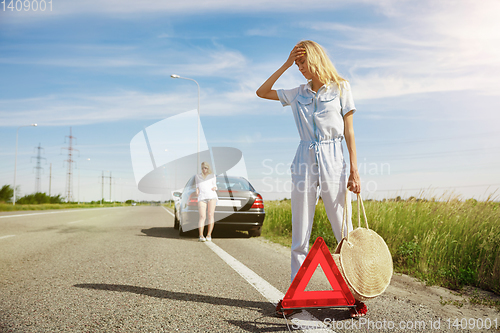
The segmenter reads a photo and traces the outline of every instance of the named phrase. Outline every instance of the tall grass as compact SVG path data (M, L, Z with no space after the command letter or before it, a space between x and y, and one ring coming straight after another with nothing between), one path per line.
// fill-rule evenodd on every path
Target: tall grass
M98 203L93 204L87 203L80 203L82 204L74 203L50 204L18 204L14 205L11 203L0 203L0 211L14 211L37 210L62 209L79 208L86 208L107 207L111 207L130 206L130 204L116 203L104 203L102 206Z
M265 206L266 215L262 231L263 236L271 240L287 246L291 246L292 227L291 218L291 201L286 199L281 201L266 201ZM333 250L337 244L336 239L332 231L331 226L326 214L322 200L320 199L316 209L313 226L311 233L311 245L317 237L322 237L329 248Z
M266 201L264 205L265 209L265 218L262 229L262 235L270 240L286 246L291 246L291 233L292 229L291 216L291 207L290 200L283 200L281 201Z
M444 202L408 200L410 201L364 201L370 228L382 236L388 245L393 257L395 271L413 275L429 283L457 289L464 285L470 285L493 291L500 295L500 203L488 201L484 202L451 200ZM289 246L291 242L291 210L290 201L266 202L266 218L263 229L263 236ZM321 201L317 206L310 244L319 236L323 237L331 250L335 248L336 242ZM354 208L353 215L354 226L357 226L357 217Z
M385 239L391 251L396 266L399 271L409 273L429 282L453 288L457 288L463 285L470 285L488 289L500 294L500 204L495 202L478 202L474 200L461 201L455 200L444 202L414 201L384 202L367 202L365 206L371 227Z

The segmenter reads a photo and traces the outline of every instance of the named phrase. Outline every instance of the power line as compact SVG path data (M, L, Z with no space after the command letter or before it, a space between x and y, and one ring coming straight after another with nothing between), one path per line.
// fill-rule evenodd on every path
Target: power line
M41 162L40 164L41 159L45 159L46 161L46 158L41 157L41 151L43 148L41 147L41 143L39 143L39 146L34 148L38 150L37 157L31 157L37 159L37 164L35 168L36 169L35 186L35 193L37 193L41 192L40 179L41 172L43 169L41 166Z
M478 138L489 137L492 135L497 135L498 137L499 132L489 132L473 135L465 135L446 137L438 137L421 139L405 140L366 140L360 139L356 141L360 146L371 145L392 145L407 144L411 144L429 142L437 142L451 140L465 140L470 141L471 138Z
M61 148L63 149L67 149L68 151L68 158L69 159L65 160L68 164L67 178L66 191L67 196L66 199L67 202L72 202L73 200L72 179L72 172L73 168L72 164L76 162L72 159L73 151L77 151L79 150L73 148L73 139L77 139L76 138L72 136L72 129L70 126L70 135L65 137L70 139L69 140L69 147L67 148Z
M500 186L500 183L496 184L492 184L474 185L454 186L442 187L432 187L428 189L450 189L461 188L480 187L491 187ZM425 190L422 188L415 188L413 189L398 189L382 190L378 190L378 189L374 192L380 192L399 191L414 191Z
M110 202L111 202L112 184L112 173L110 170L110 175L108 176L104 176L104 171L102 171L101 182L101 205L104 198L104 178L109 178L110 184L110 194L109 192Z
M52 176L52 163L50 163L50 167L49 182L49 197L51 196L51 192Z
M418 154L398 155L385 155L361 156L364 158L370 157L385 158L390 158L390 160L418 159L426 157L440 157L457 154L464 155L464 153L470 153L467 155L484 154L487 152L483 151L478 151L478 149L469 149L465 150L447 151L438 152L434 152ZM500 149L500 147L487 148L489 153L496 150Z

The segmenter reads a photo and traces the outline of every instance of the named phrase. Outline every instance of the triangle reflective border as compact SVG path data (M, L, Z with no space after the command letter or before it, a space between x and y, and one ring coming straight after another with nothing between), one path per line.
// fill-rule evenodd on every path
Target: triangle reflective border
M318 308L331 307L355 307L355 300L331 255L322 237L318 237L312 247L291 284L282 301L282 309ZM319 263L328 280L333 290L317 291L304 291L308 284Z

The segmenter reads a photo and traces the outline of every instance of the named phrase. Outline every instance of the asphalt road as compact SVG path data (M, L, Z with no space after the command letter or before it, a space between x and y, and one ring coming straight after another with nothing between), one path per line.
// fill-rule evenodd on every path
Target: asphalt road
M0 332L288 332L287 321L274 316L274 303L287 291L289 284L289 250L257 238L248 238L247 233L215 231L212 244L198 242L196 236L178 237L178 231L173 229L173 216L165 208L156 206L139 206L119 208L85 209L62 211L6 212L0 214ZM451 307L448 314L413 299L411 290L404 294L410 282L401 277L394 279L386 293L374 300L367 302L369 314L363 321L350 319L346 309L328 309L304 311L288 321L291 329L303 327L303 331L321 331L313 328L322 324L323 331L334 332L419 332L454 331L446 321L455 310ZM307 290L328 290L327 281L321 273L314 276ZM480 309L476 315L494 320L490 312ZM424 327L408 329L407 323L426 323ZM440 320L440 329L432 328ZM404 330L400 325L401 320L406 322ZM392 329L389 321L396 323ZM460 318L460 311L455 317Z

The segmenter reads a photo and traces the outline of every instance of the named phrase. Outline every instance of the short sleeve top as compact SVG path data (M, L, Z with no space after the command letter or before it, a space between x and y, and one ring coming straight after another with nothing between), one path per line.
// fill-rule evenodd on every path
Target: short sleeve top
M198 201L210 199L217 199L217 195L216 191L212 190L215 186L216 189L216 176L212 173L207 175L204 179L201 173L196 175L195 180L196 178L196 186L199 190Z
M335 83L323 86L315 93L311 88L310 83L304 84L296 88L288 90L277 90L278 97L283 106L291 106L292 110L301 140L306 141L321 141L334 139L339 137L343 137L344 129L343 117L350 111L356 112L349 82L343 81L341 85L342 89L342 94Z

